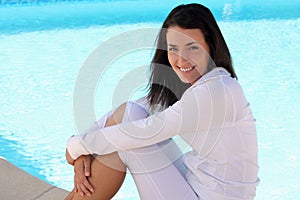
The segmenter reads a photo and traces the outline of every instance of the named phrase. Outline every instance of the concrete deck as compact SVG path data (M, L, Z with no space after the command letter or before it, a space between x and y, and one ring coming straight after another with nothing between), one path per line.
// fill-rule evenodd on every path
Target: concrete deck
M68 195L68 191L58 188L35 177L29 174L10 163L5 159L0 157L0 199L3 200L17 200L15 199L22 200L62 200Z

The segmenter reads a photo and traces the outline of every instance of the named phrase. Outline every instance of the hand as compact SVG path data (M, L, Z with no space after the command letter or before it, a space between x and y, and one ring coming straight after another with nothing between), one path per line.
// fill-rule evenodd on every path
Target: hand
M74 165L75 160L71 157L67 149L66 150L66 159L68 163L68 164L73 165Z
M91 196L91 193L94 192L94 188L92 186L89 182L87 176L88 178L91 174L91 163L93 159L93 156L91 155L82 155L84 156L80 156L77 160L74 161L74 173L75 171L74 178L75 192L79 192L81 196L88 195L86 196Z

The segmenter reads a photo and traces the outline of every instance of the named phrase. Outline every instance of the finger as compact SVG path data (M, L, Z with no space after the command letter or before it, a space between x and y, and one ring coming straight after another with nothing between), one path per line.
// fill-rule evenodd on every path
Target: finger
M91 161L90 156L87 156L85 160L83 161L84 163L83 162L84 166L85 176L90 176L91 165Z
M74 189L73 189L75 193L78 192L77 185L75 183L75 176L74 178Z
M77 179L79 178L75 178L76 180L75 181L76 183L75 184L76 192L80 194L82 197L84 194L83 189L82 191L80 184L81 186L81 182Z
M74 190L76 193L80 191L78 191L79 185L77 184L78 180L77 182L77 177L75 173L74 176Z
M80 186L79 188L79 184L76 184L75 188L77 189L74 191L79 192Z
M77 184L83 184L90 192L94 192L94 188L93 187L88 180L86 176L82 173L75 173L75 177L74 179Z
M93 187L90 183L86 177L84 177L86 178L82 180L82 184L91 192L94 192L94 188Z
M79 183L83 182L80 180L84 178L82 178L84 172L83 171L83 165L81 161L79 160L75 162L74 167L74 183L76 190L76 192L83 192L81 191L80 190Z
M84 186L86 187L84 188L89 190L89 192L94 192L94 188L93 187L88 180L86 176L85 177L83 173L75 173L74 182L76 185L77 190L78 188L78 192L85 192L81 190L83 189L82 188L81 183Z
M79 184L76 184L76 189L78 194L79 193L82 197L83 195L83 190L82 192L81 188Z
M91 192L86 188L84 184L79 184L80 190L81 190L80 194L81 196L86 195L90 197L91 196Z

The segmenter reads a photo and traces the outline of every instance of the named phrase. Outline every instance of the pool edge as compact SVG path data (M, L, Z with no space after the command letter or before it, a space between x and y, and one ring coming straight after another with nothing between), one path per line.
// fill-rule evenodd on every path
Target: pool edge
M0 156L0 178L1 176L0 183L1 187L0 188L1 198L8 200L20 199L24 199L24 200L28 199L41 200L48 200L63 199L68 195L68 191L57 187L46 182L26 172L12 164L4 158Z

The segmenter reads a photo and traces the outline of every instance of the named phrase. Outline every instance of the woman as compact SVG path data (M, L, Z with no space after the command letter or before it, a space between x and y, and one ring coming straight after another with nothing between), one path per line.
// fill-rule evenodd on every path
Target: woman
M139 192L141 199L253 199L258 181L257 141L256 134L255 121L247 101L240 86L236 80L236 75L232 66L231 58L227 45L215 20L209 9L199 4L179 5L173 9L164 22L158 37L157 48L151 65L152 73L148 96L134 102L129 102L112 111L99 120L93 128L80 136L74 136L69 139L66 154L68 162L75 166L75 188L66 199L110 199L117 191L124 180L126 167L131 171ZM182 156L178 148L171 138L179 135L192 149ZM92 160L90 154L97 154L97 159ZM84 168L88 169L86 173L83 177ZM89 170L91 161L91 173Z

